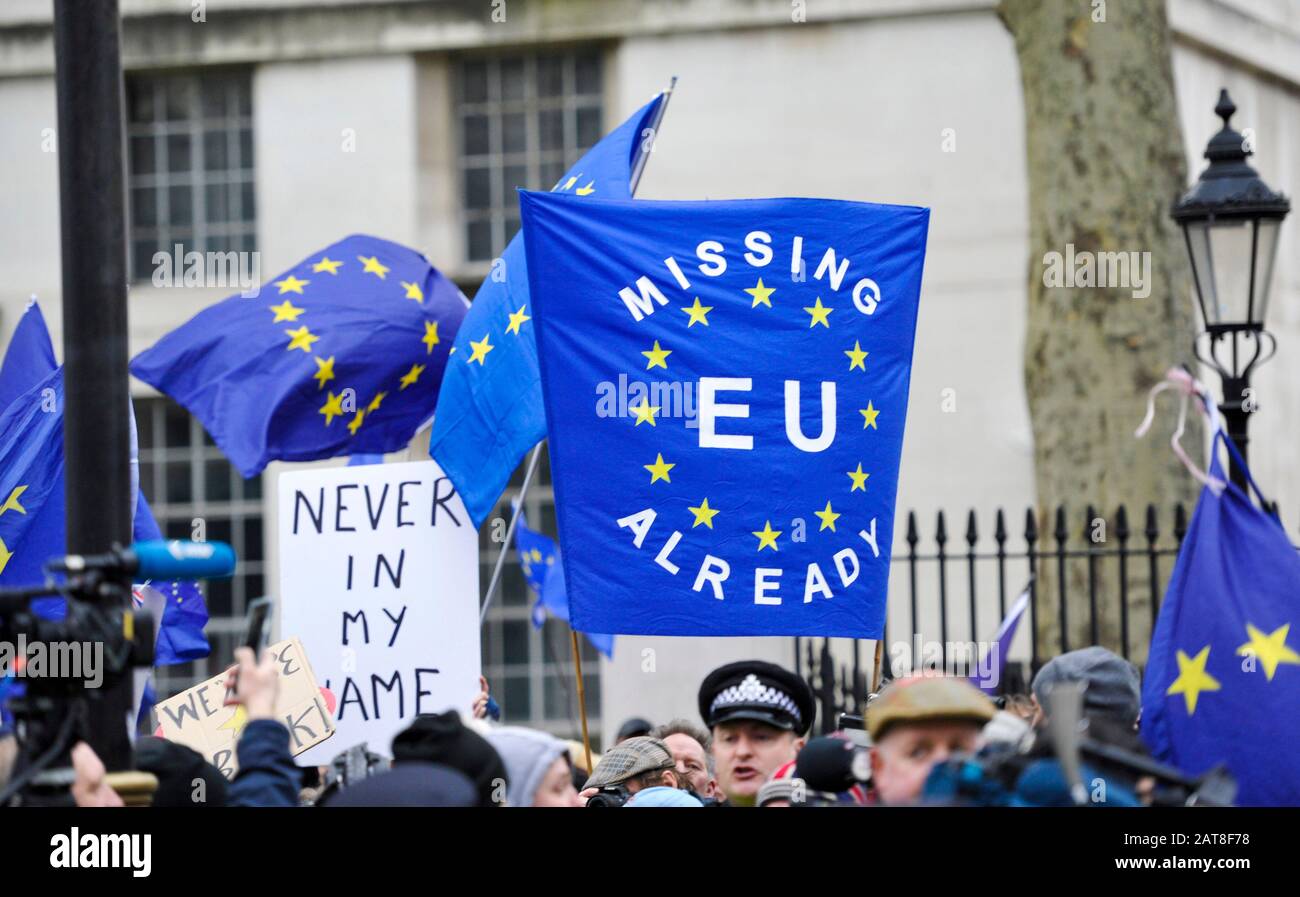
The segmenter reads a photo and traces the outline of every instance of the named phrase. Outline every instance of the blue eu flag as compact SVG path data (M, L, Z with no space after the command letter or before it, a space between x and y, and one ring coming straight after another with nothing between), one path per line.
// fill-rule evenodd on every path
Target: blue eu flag
M63 554L65 545L63 427L63 376L60 368L46 374L11 402L0 414L0 585L13 586L38 584L45 581L41 566L54 555ZM49 600L37 604L37 610L56 610Z
M292 266L251 299L236 295L204 310L131 361L131 373L180 402L201 421L219 447L246 478L256 475L272 460L304 461L347 455L393 452L406 446L419 427L432 415L449 352L467 306L460 291L415 251L375 237L354 234Z
M1239 805L1300 805L1300 714L1300 560L1278 519L1258 509L1235 484L1222 489L1204 487L1177 559L1153 635L1143 688L1141 732L1155 756L1195 776L1225 763L1239 784ZM1210 476L1225 479L1215 451ZM1219 430L1216 434L1239 461L1236 450Z
M524 454L546 436L546 420L542 399L532 321L532 307L522 234L515 235L478 291L458 337L455 356L445 377L430 438L430 453L455 484L475 525L482 526ZM554 187L554 192L572 196L630 199L630 174L665 94L660 94L584 155Z
M28 303L15 329L3 361L0 365L0 410L7 408L13 401L58 367L53 346L39 305L33 300Z
M540 629L549 615L569 623L570 619L568 599L562 564L559 560L559 552L555 540L528 527L521 511L516 530L516 546L525 578L538 597L531 614L534 627ZM585 633L587 639L599 651L612 659L613 635Z
M928 219L927 209L805 199L711 202L589 201L548 193L522 193L521 205L546 404L562 551L574 626L580 630L688 636L797 635L879 638L883 628L896 490Z
M62 370L57 367L52 343L38 305L33 302L25 309L0 367L0 397L22 394L22 404L35 406L44 414L57 417L57 427L47 432L46 452L54 452L54 463L40 472L33 470L24 480L48 475L53 479L39 499L28 483L15 480L9 491L11 498L0 511L0 531L7 530L8 542L0 538L0 584L31 585L44 581L43 563L66 552L66 527L62 446ZM158 583L156 587L170 599L159 627L155 658L156 665L176 664L206 656L210 650L203 630L209 616L196 582ZM132 537L138 540L162 538L143 492L137 494ZM60 619L64 612L62 598L44 598L32 602L37 614ZM7 481L10 472L0 467L0 479ZM6 528L4 515L11 515Z

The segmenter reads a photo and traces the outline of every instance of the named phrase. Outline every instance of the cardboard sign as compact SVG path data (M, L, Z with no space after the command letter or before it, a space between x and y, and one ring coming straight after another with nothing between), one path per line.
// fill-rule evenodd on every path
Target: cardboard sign
M243 706L224 706L227 676L223 673L155 705L162 737L192 747L230 779L238 769L235 746L246 720ZM276 661L281 685L274 708L274 717L290 730L290 751L295 757L334 735L335 724L301 642L296 638L289 638L267 648Z
M311 654L323 686L333 695L339 737L332 745L305 753L305 761L324 765L338 752L365 741L376 753L389 754L392 737L418 714L457 709L466 715L478 690L480 666L478 534L451 482L433 461L318 469L281 474L279 479L278 514L281 620L284 631L297 633Z

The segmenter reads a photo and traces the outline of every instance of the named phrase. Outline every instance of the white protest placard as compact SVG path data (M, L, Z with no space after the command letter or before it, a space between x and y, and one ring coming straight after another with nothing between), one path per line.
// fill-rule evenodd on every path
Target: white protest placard
M389 755L392 737L418 714L457 709L467 716L477 692L480 669L478 534L450 480L433 461L306 470L281 474L278 494L281 631L297 634L310 654L320 683L333 697L338 737L305 753L298 762L324 764L341 751L365 741L374 752Z
M232 778L238 769L236 743L247 720L243 705L224 705L227 675L223 673L155 705L160 736L190 747L201 754L228 778ZM265 649L274 659L280 685L272 716L290 730L290 753L297 757L334 735L335 726L304 648L297 638L288 638Z

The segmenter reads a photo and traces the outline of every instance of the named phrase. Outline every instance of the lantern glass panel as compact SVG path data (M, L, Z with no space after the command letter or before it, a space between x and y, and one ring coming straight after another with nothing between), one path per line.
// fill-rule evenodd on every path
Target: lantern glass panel
M1206 324L1239 324L1249 321L1250 277L1252 262L1253 220L1242 218L1219 218L1187 223L1187 234Z
M1256 272L1254 292L1254 316L1256 321L1262 325L1266 320L1266 316L1277 249L1281 219L1267 218L1258 221L1258 237L1255 258Z

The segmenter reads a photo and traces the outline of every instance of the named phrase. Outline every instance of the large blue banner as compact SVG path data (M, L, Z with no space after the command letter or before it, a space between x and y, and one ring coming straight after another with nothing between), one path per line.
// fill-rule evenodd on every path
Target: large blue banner
M879 638L883 631L897 481L929 213L927 209L805 199L704 202L603 201L543 193L522 193L521 208L549 435L561 544L573 625L579 631L693 636L796 635Z

